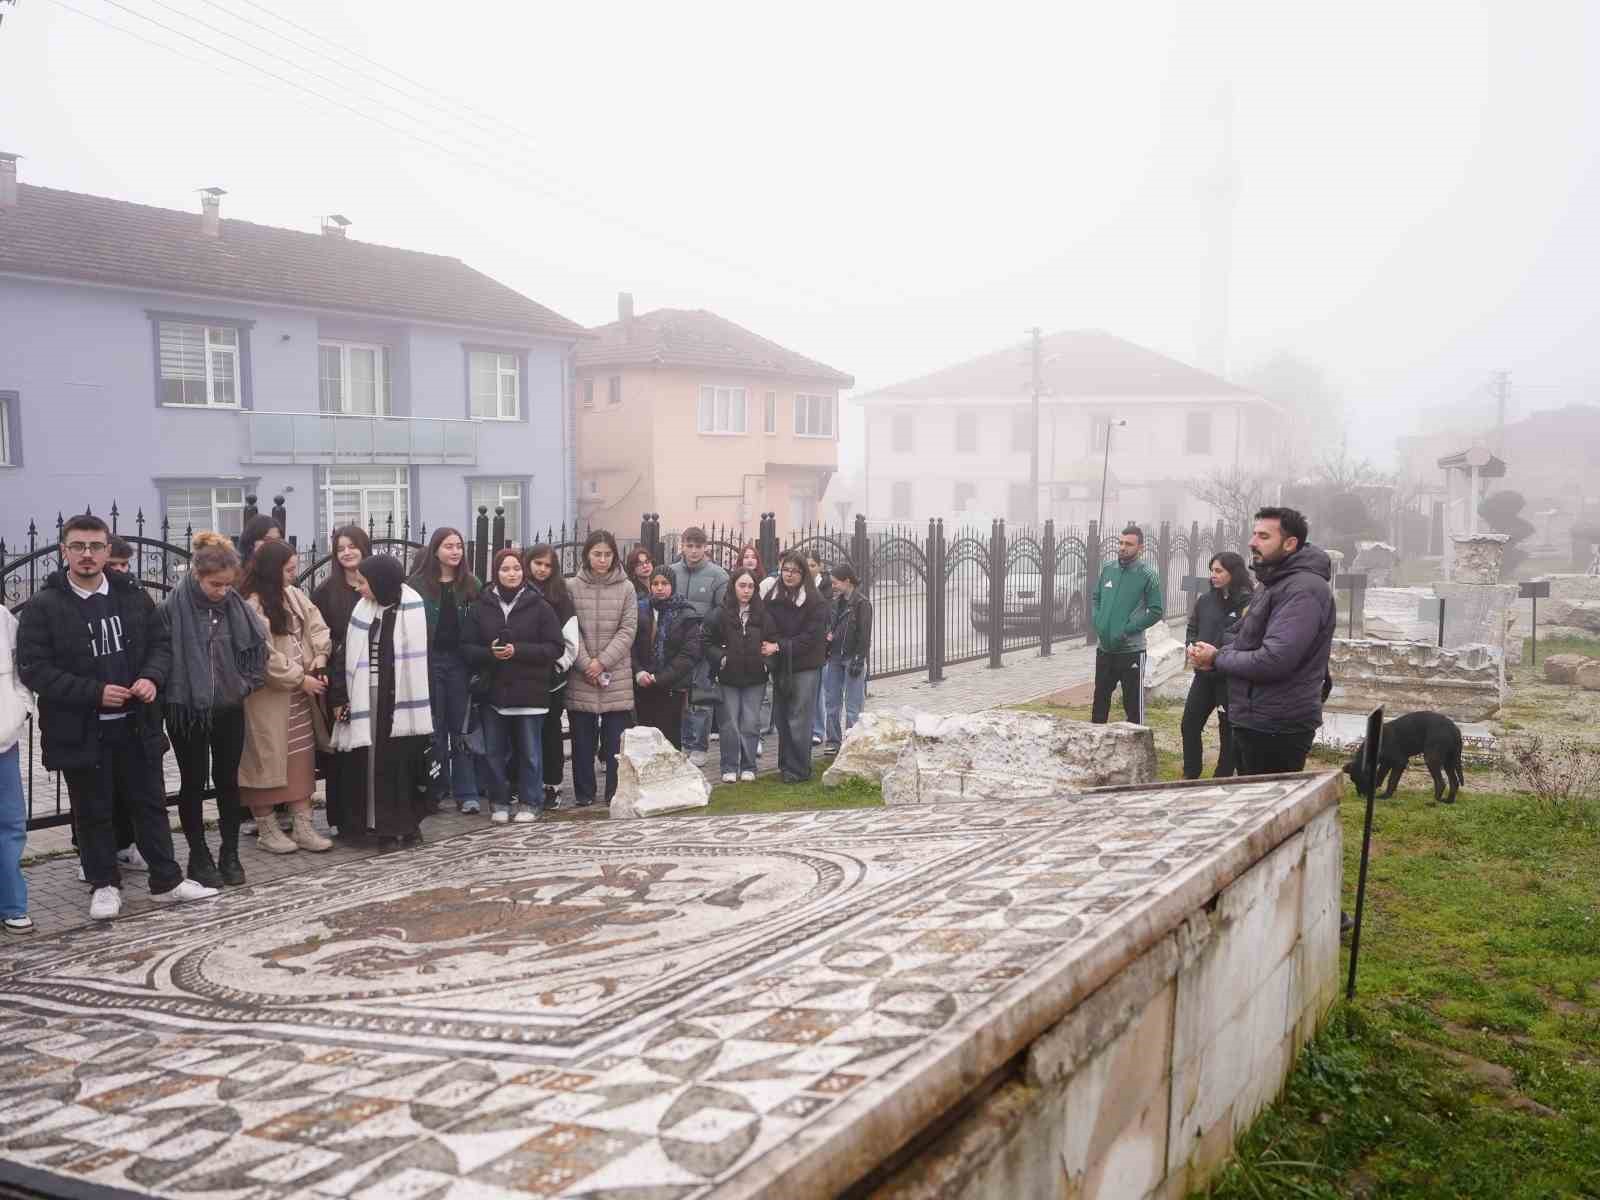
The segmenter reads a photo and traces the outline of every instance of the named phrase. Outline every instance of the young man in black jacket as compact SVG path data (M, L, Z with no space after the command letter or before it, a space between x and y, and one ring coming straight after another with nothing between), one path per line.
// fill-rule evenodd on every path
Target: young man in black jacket
M166 901L213 898L219 891L184 878L175 860L161 780L162 724L157 696L171 663L171 642L132 577L105 572L111 533L102 519L85 514L64 522L60 552L66 567L52 575L21 610L16 660L21 681L37 694L44 766L62 772L73 808L86 880L92 890L90 918L111 919L121 911L120 877L113 823L114 802L119 786L124 790L134 822L137 843L148 866L151 899Z
M821 689L826 710L826 735L827 753L837 752L844 735L859 719L865 698L872 627L872 606L862 591L853 569L847 564L838 564L831 569L833 599L829 615L827 658L823 670Z

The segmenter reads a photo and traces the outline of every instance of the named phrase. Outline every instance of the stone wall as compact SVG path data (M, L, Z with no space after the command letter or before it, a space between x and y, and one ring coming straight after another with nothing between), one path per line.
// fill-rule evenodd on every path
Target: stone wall
M1319 814L1034 1042L1025 1055L1020 1073L997 1087L869 1195L880 1200L1165 1200L1202 1189L1229 1157L1234 1142L1279 1093L1297 1057L1338 995L1342 842L1337 808Z
M1424 643L1335 638L1330 656L1329 669L1334 686L1326 706L1330 710L1365 712L1382 703L1391 716L1419 710L1438 711L1456 720L1473 721L1490 718L1504 702L1504 663L1484 645L1447 649Z

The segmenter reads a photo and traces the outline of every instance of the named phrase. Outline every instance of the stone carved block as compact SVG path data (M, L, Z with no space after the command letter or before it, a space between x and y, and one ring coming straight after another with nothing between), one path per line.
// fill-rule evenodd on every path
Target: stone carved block
M1151 690L1159 688L1177 677L1186 669L1185 646L1164 620L1146 630L1146 687Z
M894 766L911 734L915 713L908 710L896 713L864 713L857 722L846 734L838 754L822 777L823 786L834 787L854 778L876 785L882 783L884 774Z
M1451 571L1451 582L1474 584L1499 584L1505 546L1509 539L1509 535L1497 533L1452 534L1454 550Z
M1392 717L1419 710L1438 711L1456 720L1477 721L1493 715L1504 701L1502 664L1487 646L1479 645L1450 649L1419 643L1335 638L1328 665L1335 686L1327 707L1336 711L1367 711L1381 703Z
M1517 631L1517 586L1510 584L1488 585L1441 581L1433 586L1434 594L1445 601L1445 646L1460 647L1479 644L1488 646L1510 666L1521 665L1521 636ZM1421 640L1436 641L1437 625L1431 635Z
M977 799L1010 800L1038 799L1099 786L1148 782L1156 778L1154 735L1151 729L1122 722L1099 726L1038 713L993 711L944 717L919 713L895 765L882 779L885 805L906 805Z
M703 773L692 765L685 754L675 749L660 731L652 727L641 726L625 730L618 758L618 787L610 805L611 818L632 818L707 806L711 788Z

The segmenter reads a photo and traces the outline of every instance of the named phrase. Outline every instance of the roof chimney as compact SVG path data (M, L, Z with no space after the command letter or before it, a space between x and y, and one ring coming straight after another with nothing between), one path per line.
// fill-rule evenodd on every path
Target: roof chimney
M202 218L202 232L206 237L217 238L220 234L220 202L223 195L227 194L225 190L219 187L209 187L201 190Z
M322 218L321 227L322 233L326 236L344 238L348 227L352 222L341 214L335 213Z
M0 209L15 208L18 202L17 179L17 155L0 151Z
M618 296L618 320L629 323L634 317L634 299L632 293L620 292Z

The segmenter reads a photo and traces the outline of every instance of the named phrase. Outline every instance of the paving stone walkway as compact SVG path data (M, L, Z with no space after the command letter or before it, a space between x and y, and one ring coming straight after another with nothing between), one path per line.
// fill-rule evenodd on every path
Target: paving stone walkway
M1093 648L1071 644L1057 647L1051 657L1042 659L1034 648L1009 654L1000 670L990 669L986 660L948 667L943 681L930 685L924 672L869 683L867 711L907 708L939 713L975 711L1025 702L1093 679ZM78 861L71 849L70 832L65 826L30 832L24 856L30 911L40 934L53 933L87 923L88 890L78 878ZM261 852L249 837L242 839L240 856L249 883L264 882L378 854L372 847L340 845L321 855L302 852L280 856ZM488 816L463 816L450 810L428 817L423 834L430 841L483 827ZM124 916L151 908L144 873L126 872L123 881ZM55 778L44 773L35 783L40 807L54 806ZM605 819L606 809L601 805L588 810L562 809L555 820ZM776 737L766 738L761 772L776 771ZM704 771L715 784L720 779L715 742ZM181 866L187 851L172 809L175 848ZM562 792L562 804L572 804L570 777ZM207 802L207 820L215 823L215 806ZM169 787L176 790L176 769L169 769ZM215 852L215 829L207 839ZM323 821L319 810L316 819L320 830Z

